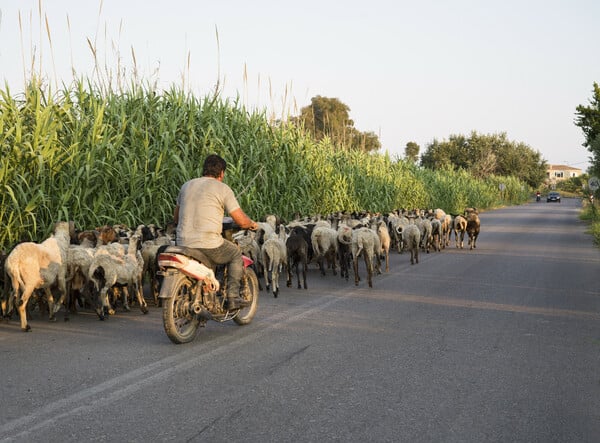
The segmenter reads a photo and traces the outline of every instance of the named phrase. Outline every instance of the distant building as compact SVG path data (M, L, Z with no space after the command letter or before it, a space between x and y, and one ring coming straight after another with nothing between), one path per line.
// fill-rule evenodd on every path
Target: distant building
M551 183L555 184L562 181L567 180L571 178L580 176L582 173L581 169L565 165L549 165L546 172L547 176L547 180Z

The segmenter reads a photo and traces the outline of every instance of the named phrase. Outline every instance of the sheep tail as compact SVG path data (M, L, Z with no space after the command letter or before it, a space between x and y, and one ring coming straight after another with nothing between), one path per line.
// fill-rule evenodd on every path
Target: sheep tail
M14 267L9 264L4 271L4 275L10 277L11 284L13 293L15 297L19 298L19 289L24 288L25 284L20 271L19 267Z
M359 256L360 255L364 248L364 241L363 237L359 236L359 237L357 240L358 247L357 251L356 256Z
M263 248L262 253L262 261L264 265L268 265L265 270L268 272L272 272L273 266L273 261L271 257L271 255L267 249L268 248Z
M320 248L319 250L321 234L320 232L316 232L315 231L314 236L312 243L314 253L317 257L321 255Z

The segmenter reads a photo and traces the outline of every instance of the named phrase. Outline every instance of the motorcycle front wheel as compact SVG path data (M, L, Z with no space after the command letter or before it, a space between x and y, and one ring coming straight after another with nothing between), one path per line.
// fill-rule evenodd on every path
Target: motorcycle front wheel
M240 287L240 297L245 301L247 305L241 309L233 319L236 324L241 325L249 324L252 320L256 312L258 306L259 284L258 279L254 271L250 268L246 268Z
M195 337L199 324L199 320L192 316L189 308L193 300L192 289L192 281L187 277L179 272L165 277L161 289L161 298L163 306L163 323L166 334L173 343L180 344L192 341Z

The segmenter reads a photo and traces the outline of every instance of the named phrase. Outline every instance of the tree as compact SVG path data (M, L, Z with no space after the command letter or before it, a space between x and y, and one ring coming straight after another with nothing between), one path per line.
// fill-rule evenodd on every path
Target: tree
M367 152L380 150L381 144L377 135L373 132L360 132L353 128L352 127L353 131L351 131L352 136L351 145L352 149L361 150Z
M420 150L420 146L417 143L413 142L409 142L406 144L405 151L405 158L413 163L417 162Z
M300 115L289 119L293 122L303 125L305 129L311 133L315 139L319 141L325 137L329 137L335 146L345 149L355 149L367 151L377 151L381 146L378 136L372 132L360 132L354 126L354 122L349 115L350 108L338 99L319 96L312 97L310 106L301 108Z
M594 81L593 88L593 97L589 101L589 106L580 105L576 107L576 114L575 125L581 128L585 136L585 140L583 144L592 154L591 161L592 165L591 169L597 173L600 173L600 86Z
M533 187L538 187L543 181L546 175L546 162L542 159L541 154L523 143L518 143L508 140L505 133L488 135L477 134L474 130L468 138L462 135L451 135L447 141L441 141L434 140L421 157L421 165L430 169L462 169L468 171L474 176L482 178L492 175L514 176L524 181Z

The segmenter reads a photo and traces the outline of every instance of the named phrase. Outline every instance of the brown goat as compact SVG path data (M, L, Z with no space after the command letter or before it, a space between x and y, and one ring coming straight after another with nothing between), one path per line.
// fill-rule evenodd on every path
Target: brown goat
M466 208L465 211L465 216L467 220L466 232L468 234L470 250L475 249L478 236L480 232L480 221L477 208Z

